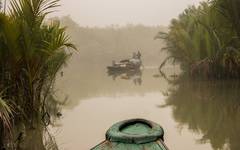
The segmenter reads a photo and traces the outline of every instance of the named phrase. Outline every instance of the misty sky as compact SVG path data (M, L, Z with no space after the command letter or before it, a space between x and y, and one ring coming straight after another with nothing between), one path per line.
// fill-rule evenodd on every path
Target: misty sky
M60 11L54 14L57 15L69 15L82 26L104 26L114 24L118 24L122 25L127 24L133 24L156 25L168 25L171 19L178 16L178 14L184 10L188 6L194 4L198 4L201 0L61 0L61 7L57 9Z

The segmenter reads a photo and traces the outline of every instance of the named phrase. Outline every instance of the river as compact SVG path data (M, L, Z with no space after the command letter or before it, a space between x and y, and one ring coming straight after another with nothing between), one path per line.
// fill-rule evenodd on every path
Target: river
M60 121L60 127L54 128L53 132L60 150L74 150L78 149L85 150L90 149L104 140L105 132L112 124L126 119L137 118L143 118L151 120L159 124L164 128L165 134L165 144L172 150L216 150L220 149L227 150L240 150L240 144L238 141L240 138L240 115L239 86L238 82L232 81L194 81L183 79L176 79L179 78L171 75L177 73L174 67L167 68L167 79L160 75L156 75L158 72L156 67L146 67L141 73L131 74L124 74L114 77L107 74L105 65L96 65L87 67L83 65L70 66L64 70L64 75L58 79L57 86L59 89L58 93L67 97L68 101L63 108L63 115Z

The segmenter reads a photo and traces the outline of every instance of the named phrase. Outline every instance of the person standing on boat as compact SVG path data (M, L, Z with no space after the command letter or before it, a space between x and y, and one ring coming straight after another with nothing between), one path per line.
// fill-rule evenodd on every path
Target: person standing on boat
M139 50L136 55L139 60L141 58L141 54Z
M139 50L137 53L137 57L139 61L139 66L140 66L144 67L142 63L141 57L142 55Z

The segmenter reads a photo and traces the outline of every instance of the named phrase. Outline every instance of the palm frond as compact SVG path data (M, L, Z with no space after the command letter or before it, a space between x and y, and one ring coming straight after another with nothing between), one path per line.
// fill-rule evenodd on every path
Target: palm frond
M8 131L12 132L11 131L12 127L11 120L11 116L13 115L12 113L12 109L1 97L0 100L0 123L2 123L5 128L9 130Z

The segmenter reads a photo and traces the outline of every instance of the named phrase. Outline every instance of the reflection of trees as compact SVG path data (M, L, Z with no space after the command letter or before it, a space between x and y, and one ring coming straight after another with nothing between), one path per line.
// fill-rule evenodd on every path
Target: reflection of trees
M42 128L40 127L34 130L30 130L26 131L24 139L23 139L19 142L16 145L16 149L19 150L58 150L58 148L54 138L47 130L46 128Z
M31 126L28 121L26 121L22 118L18 118L13 127L13 135L12 139L1 139L5 141L4 147L10 150L58 150L58 147L54 137L49 131L48 128L50 124L53 128L56 124L56 123L61 115L60 111L62 106L66 102L62 102L58 101L52 94L49 97L45 107L46 115L43 115L41 119L33 119L36 121L32 124L35 126ZM38 121L41 120L40 122Z
M188 125L188 128L193 131L198 133L200 132L204 135L199 141L204 143L209 141L214 149L225 149L238 150L240 149L240 145L239 141L240 137L240 103L239 99L240 95L239 91L240 87L240 83L233 81L216 81L212 82L202 81L178 81L173 89L170 89L171 93L167 100L167 105L173 106L173 114L175 119L182 125Z

